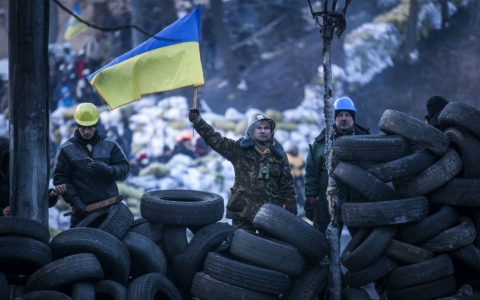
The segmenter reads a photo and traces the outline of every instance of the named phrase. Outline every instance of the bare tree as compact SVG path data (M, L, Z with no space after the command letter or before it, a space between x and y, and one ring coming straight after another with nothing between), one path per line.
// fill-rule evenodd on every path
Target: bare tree
M239 72L237 63L235 59L233 51L231 48L231 42L226 28L223 22L224 12L223 0L211 0L211 10L213 14L214 18L213 26L214 30L214 34L221 54L228 81L231 94L236 94L237 88L236 88L239 81Z
M416 51L417 37L417 31L418 11L419 7L418 0L410 0L409 19L408 17L407 29L405 37L405 42L403 52L401 56L404 61L409 64L412 64L416 62L414 51Z

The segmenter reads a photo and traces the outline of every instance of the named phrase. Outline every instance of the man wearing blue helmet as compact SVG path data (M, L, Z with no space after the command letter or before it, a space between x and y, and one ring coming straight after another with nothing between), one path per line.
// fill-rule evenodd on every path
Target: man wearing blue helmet
M328 185L328 173L326 168L325 149L325 128L316 139L310 149L306 162L305 187L305 216L313 222L313 214L315 199L319 198L318 215L318 230L324 234L330 221L330 215L328 205L326 192ZM336 139L341 136L348 135L361 135L370 134L368 130L356 124L355 123L355 115L357 111L352 100L346 97L341 97L334 102L335 118L335 122L331 138L334 145ZM351 201L356 198L359 198L354 191L342 183L337 181L337 191L339 202L339 208L345 201ZM343 227L343 223L340 212L336 215L340 226L339 232L341 233ZM339 161L335 160L335 166Z

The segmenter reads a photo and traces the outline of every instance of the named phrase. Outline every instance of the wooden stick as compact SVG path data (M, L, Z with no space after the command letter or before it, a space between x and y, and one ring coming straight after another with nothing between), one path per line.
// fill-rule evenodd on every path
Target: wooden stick
M90 212L96 210L96 209L105 207L119 202L123 199L123 195L120 195L100 201L96 203L85 206L85 211ZM69 212L63 214L63 216L67 216L74 215L75 213L75 211L73 210Z
M197 103L197 86L194 86L193 102L193 108L196 109Z

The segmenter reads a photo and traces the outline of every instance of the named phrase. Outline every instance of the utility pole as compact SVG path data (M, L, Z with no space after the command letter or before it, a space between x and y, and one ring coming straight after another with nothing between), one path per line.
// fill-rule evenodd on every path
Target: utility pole
M49 0L38 1L22 0L9 0L9 100L10 164L10 197L11 215L33 219L48 227L48 207L47 194L49 179L48 133L49 127L49 80L48 47L49 17L50 9Z
M327 229L326 236L330 243L331 248L331 252L329 256L330 279L329 300L341 300L341 292L342 288L340 258L340 235L336 215L338 211L338 196L336 192L336 182L332 175L334 158L332 139L331 139L334 121L334 109L332 97L332 80L331 57L331 41L333 38L335 28L338 39L345 29L346 25L345 15L351 0L345 0L345 4L343 8L336 9L337 0L333 0L332 6L330 12L328 9L329 0L324 0L324 4L323 11L318 12L314 12L310 0L308 0L312 16L315 20L323 39L323 55L324 85L324 111L326 127L325 144L325 151L326 165L329 175L327 193L327 198L329 202L331 221ZM318 212L318 199L314 209Z

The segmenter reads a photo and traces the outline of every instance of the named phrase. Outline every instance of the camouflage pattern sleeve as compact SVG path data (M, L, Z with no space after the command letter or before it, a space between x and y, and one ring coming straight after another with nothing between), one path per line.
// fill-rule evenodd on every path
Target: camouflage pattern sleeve
M283 160L279 186L280 186L281 193L285 202L285 209L286 209L296 215L297 215L297 208L296 195L295 191L294 186L293 176L292 176L287 157L286 155Z
M239 157L236 153L238 146L236 141L230 139L222 136L222 135L214 130L215 129L202 119L198 123L194 123L194 128L198 133L212 149L224 157L231 162L234 163L234 160Z

